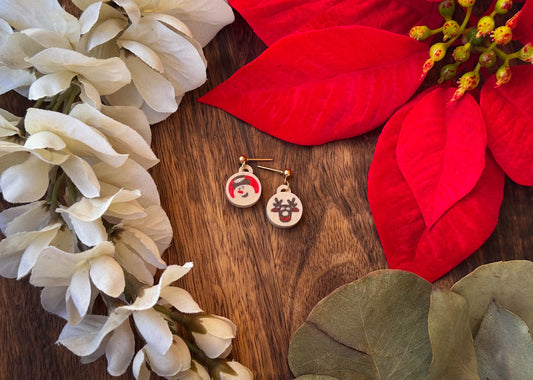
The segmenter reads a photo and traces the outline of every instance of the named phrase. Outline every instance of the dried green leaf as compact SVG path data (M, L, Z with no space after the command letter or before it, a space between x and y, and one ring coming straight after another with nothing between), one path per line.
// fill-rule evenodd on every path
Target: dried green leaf
M307 374L323 374L337 377L334 371L344 371L342 379L388 379L401 380L426 378L431 359L431 348L428 333L428 318L431 284L425 280L409 272L394 270L383 270L374 272L359 280L339 288L320 302L313 310L293 338L289 348L289 362L291 369L296 376Z
M480 380L478 375L476 354L474 348L474 341L471 333L468 316L468 304L466 299L457 293L441 290L436 290L432 292L428 320L428 329L433 353L433 357L429 371L429 380Z
M526 323L513 313L508 311L493 301L490 305L487 312L483 318L477 335L475 339L475 349L478 357L479 373L482 379L498 380L521 379L531 379L533 372L533 343Z
M526 260L513 260L513 261L493 263L481 266L456 283L451 290L462 295L468 300L470 325L474 336L478 329L482 318L486 312L490 303L495 299L501 306L522 318L529 328L533 328L533 292L533 262Z

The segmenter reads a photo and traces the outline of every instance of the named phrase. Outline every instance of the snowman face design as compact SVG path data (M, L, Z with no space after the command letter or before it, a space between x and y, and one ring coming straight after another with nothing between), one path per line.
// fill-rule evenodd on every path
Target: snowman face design
M259 200L261 193L261 186L259 181L256 176L250 173L242 174L244 173L236 173L228 179L226 186L226 196L230 203L231 203L235 206L243 208L252 206Z

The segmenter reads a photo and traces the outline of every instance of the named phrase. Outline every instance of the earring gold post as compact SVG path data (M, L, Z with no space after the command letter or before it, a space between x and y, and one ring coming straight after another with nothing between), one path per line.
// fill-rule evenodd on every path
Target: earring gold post
M286 169L282 170L274 169L272 168L259 165L256 167L271 171L276 172L277 172L284 175L285 178L288 178L291 174L291 173L290 169Z
M273 161L273 159L271 158L247 158L246 156L242 155L239 158L239 162L242 164L244 164L249 161Z

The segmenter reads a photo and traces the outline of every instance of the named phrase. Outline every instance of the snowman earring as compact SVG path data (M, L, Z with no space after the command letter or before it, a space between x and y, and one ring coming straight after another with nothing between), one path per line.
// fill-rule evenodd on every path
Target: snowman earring
M283 228L289 228L298 223L302 215L303 207L299 198L293 193L291 191L288 179L292 172L289 169L281 170L274 169L258 165L259 168L280 173L284 176L284 182L277 188L276 192L269 200L266 207L266 212L268 220L276 227Z
M241 154L239 161L241 165L238 172L229 177L226 183L225 190L226 197L231 204L237 207L244 208L250 207L257 203L261 195L262 187L258 178L253 174L253 170L247 163L250 161L272 161L272 159L266 159L248 158Z

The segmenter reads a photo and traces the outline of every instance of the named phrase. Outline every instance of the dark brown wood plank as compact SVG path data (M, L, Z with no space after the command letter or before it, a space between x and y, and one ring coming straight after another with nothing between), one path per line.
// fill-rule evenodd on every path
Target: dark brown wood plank
M257 379L291 379L287 361L288 344L292 335L316 303L337 287L365 275L370 271L387 267L368 206L366 192L367 176L379 130L360 137L313 147L295 146L267 135L216 108L198 103L196 99L227 78L240 67L254 58L266 48L239 16L236 22L222 31L205 50L208 61L208 83L186 96L177 113L153 129L153 147L161 162L152 172L159 187L163 206L169 214L175 233L174 242L164 257L170 265L193 261L196 267L177 284L189 290L205 311L227 316L238 325L238 336L234 343L234 357L253 370ZM0 357L0 378L73 379L110 379L103 359L83 366L73 354L54 344L63 324L60 319L42 311L39 300L39 290L31 287L26 281L0 279L0 330L3 353ZM252 209L237 209L224 199L225 180L238 169L238 158L241 154L274 158L271 166L281 169L287 167L292 170L291 187L304 203L304 216L297 226L289 230L276 229L267 221L264 208L266 201L282 181L282 177L274 173L255 170L263 185L263 199ZM533 194L530 188L519 186L508 181L499 223L495 232L483 247L436 284L443 288L481 264L499 260L533 258L532 222L531 207ZM20 98L3 97L1 103L3 108L22 110ZM133 379L129 371L122 379Z

